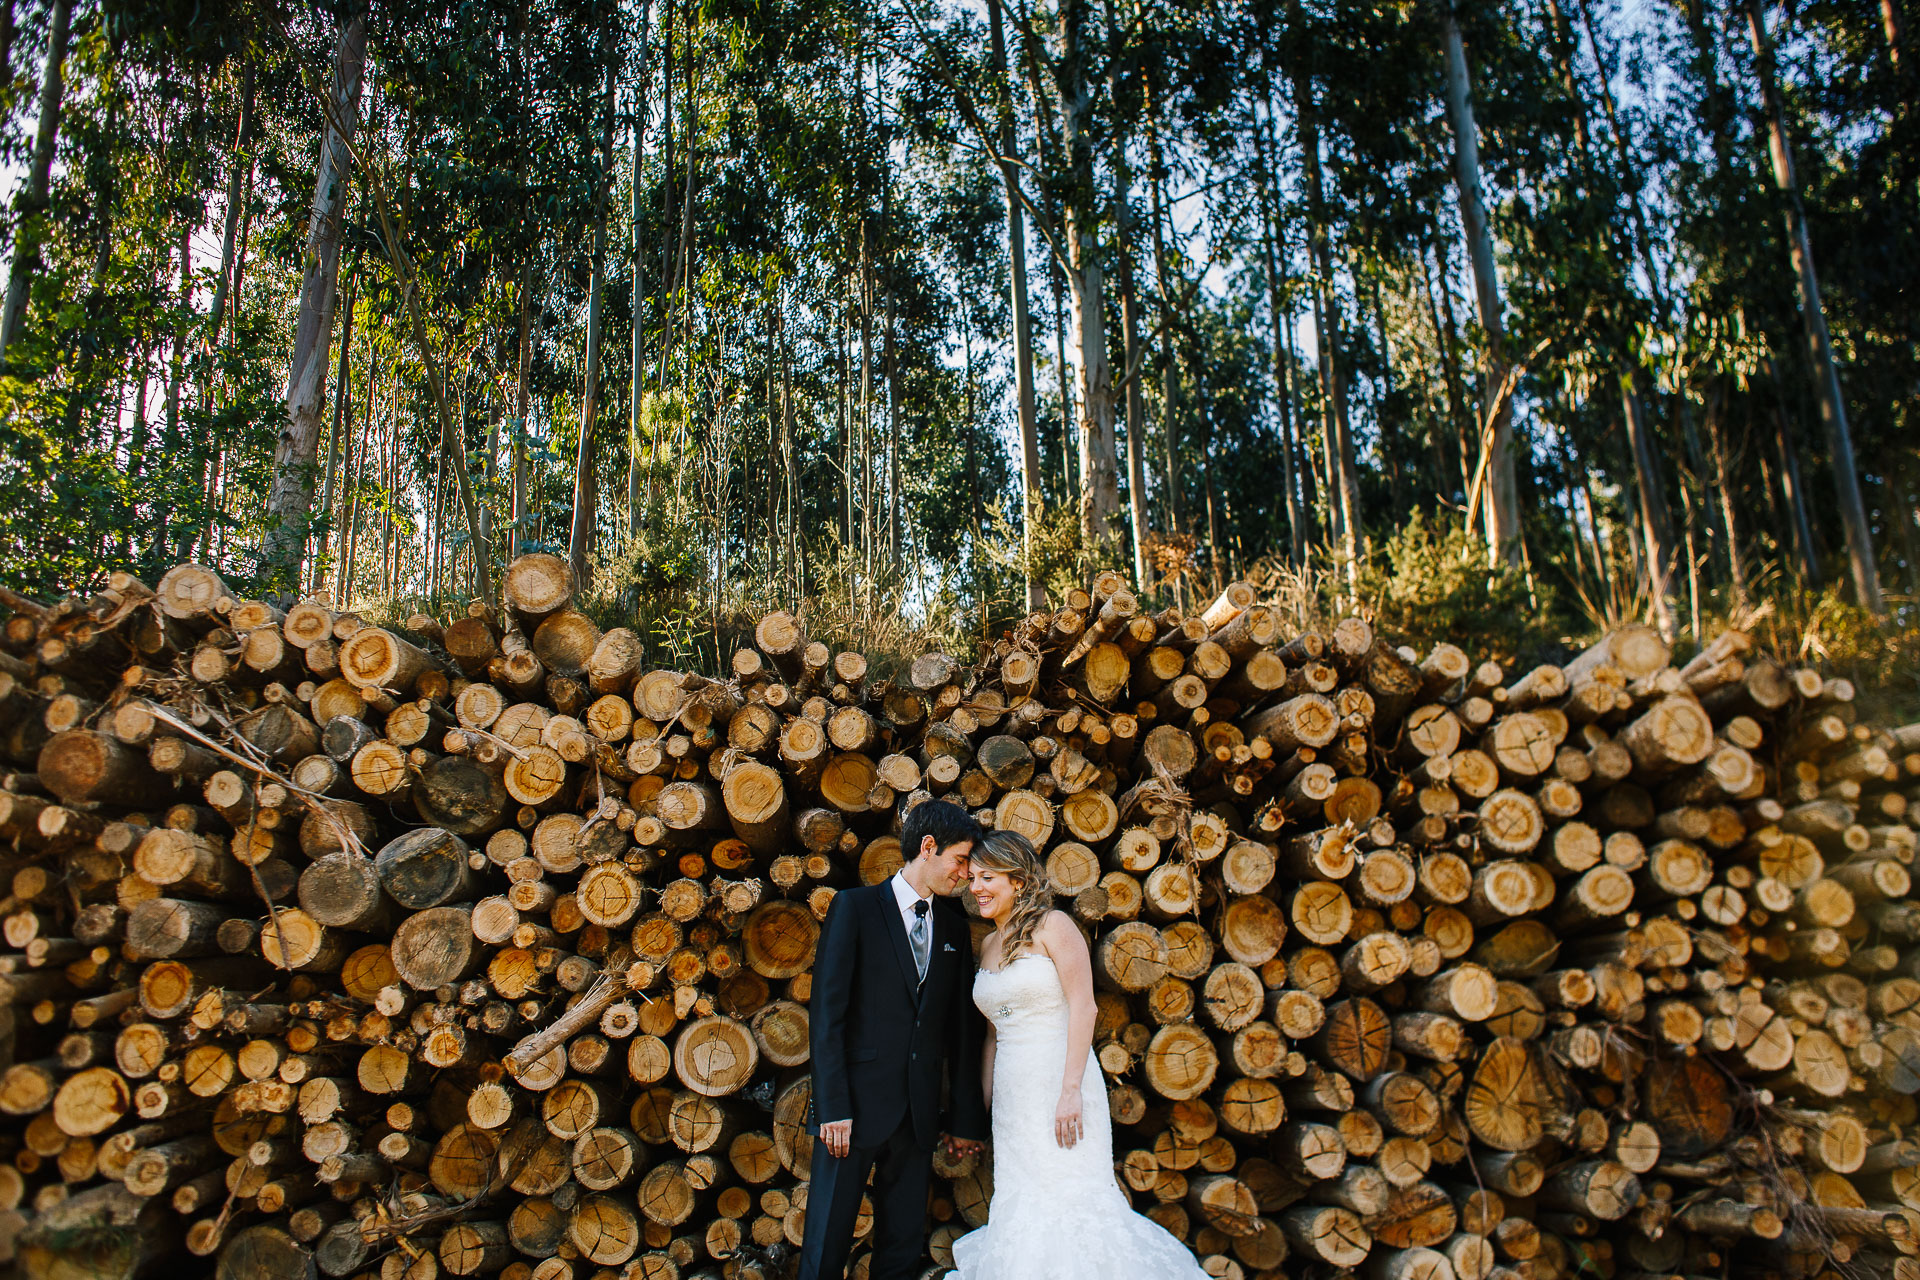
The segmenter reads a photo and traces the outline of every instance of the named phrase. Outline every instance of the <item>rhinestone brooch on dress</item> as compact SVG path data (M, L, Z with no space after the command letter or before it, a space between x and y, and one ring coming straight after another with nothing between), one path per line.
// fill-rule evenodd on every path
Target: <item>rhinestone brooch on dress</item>
M997 1007L997 1014L1002 1017L1008 1017L1011 1013L1011 1007L1005 1003Z

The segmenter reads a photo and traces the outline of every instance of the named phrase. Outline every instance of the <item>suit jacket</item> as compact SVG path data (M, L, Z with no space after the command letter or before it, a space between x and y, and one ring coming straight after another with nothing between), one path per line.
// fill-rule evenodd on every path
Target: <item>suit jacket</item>
M906 1117L918 1146L931 1147L941 1132L979 1141L987 1138L987 1119L979 1074L985 1023L971 1002L975 960L965 917L953 903L935 896L930 914L933 932L927 977L920 983L901 912L889 882L837 893L825 919L816 952L809 1012L813 1085L810 1130L817 1135L819 1121L853 1120L853 1143L870 1147L885 1141ZM942 1066L949 1074L949 1110L941 1112Z

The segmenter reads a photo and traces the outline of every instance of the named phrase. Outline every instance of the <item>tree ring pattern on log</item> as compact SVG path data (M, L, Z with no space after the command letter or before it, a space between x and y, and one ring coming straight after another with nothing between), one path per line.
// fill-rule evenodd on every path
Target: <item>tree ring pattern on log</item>
M1513 674L1443 645L1422 659L1357 620L1288 640L1242 583L1192 613L1152 613L1107 574L974 656L922 655L895 681L778 615L714 677L643 667L645 642L574 612L565 563L550 557L464 617L385 630L316 602L281 615L198 570L173 575L182 617L136 637L124 704L97 716L86 692L37 693L46 673L87 690L79 599L7 630L0 682L0 834L13 858L0 981L22 1025L0 1099L15 1138L0 1201L49 1225L111 1197L168 1196L222 1275L386 1271L547 1276L572 1267L741 1271L801 1238L806 1211L812 953L836 892L899 867L898 817L934 794L1036 840L1065 909L1090 932L1097 986L1094 1053L1106 1072L1122 1179L1221 1276L1320 1262L1388 1280L1483 1280L1498 1265L1545 1272L1605 1241L1615 1269L1667 1275L1706 1255L1771 1266L1799 1220L1718 1194L1753 1177L1756 1140L1834 1238L1879 1259L1893 1230L1870 1204L1920 1205L1906 1130L1920 1083L1920 992L1900 953L1919 934L1906 777L1920 776L1920 730L1863 723L1847 683L1759 656L1731 632L1677 670L1656 634L1630 629L1570 662ZM219 680L252 771L173 731L160 670ZM942 1160L935 1257L991 1203L990 1165ZM415 1191L480 1212L360 1239L360 1222L404 1223ZM222 1240L221 1187L264 1220ZM1735 1123L1739 1090L1765 1087L1774 1103ZM1661 1179L1641 1219L1641 1176Z

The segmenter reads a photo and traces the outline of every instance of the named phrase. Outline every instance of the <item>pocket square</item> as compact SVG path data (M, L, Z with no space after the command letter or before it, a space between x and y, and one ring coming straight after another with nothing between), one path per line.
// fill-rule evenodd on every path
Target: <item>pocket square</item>
M952 943L943 944L943 952L955 952L957 949Z

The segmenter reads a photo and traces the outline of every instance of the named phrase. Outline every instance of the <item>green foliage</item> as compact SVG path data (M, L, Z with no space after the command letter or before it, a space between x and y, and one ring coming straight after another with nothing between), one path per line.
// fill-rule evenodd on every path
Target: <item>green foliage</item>
M995 575L996 595L1004 593L1008 601L1024 606L1024 583L1036 581L1053 601L1063 599L1067 592L1085 583L1093 572L1117 562L1111 545L1089 548L1077 512L1065 507L1040 507L1024 534L1016 508L1004 502L994 504L975 550Z
M623 534L600 540L593 575L594 587L578 605L604 629L623 625L635 631L645 642L650 663L719 672L724 656L720 651L718 614L706 593L706 577L692 526L682 521L648 525L636 534Z
M1508 662L1552 642L1559 625L1554 598L1529 585L1524 569L1510 566L1489 567L1484 543L1455 521L1434 518L1417 509L1404 525L1376 545L1376 552L1359 567L1358 593L1382 633L1421 652L1442 641L1455 644L1475 655ZM1337 579L1327 579L1326 587L1337 590Z
M316 490L331 497L302 588L380 609L464 598L471 553L427 379L438 374L503 566L514 541L565 551L577 492L593 496L589 612L642 632L657 659L718 669L765 609L799 608L823 637L886 657L993 638L1024 612L1029 580L1056 600L1096 569L1134 563L1131 523L1083 528L1073 342L1104 331L1123 497L1145 507L1148 604L1196 601L1230 577L1258 577L1302 625L1359 606L1415 644L1445 638L1515 657L1647 611L1646 508L1671 514L1687 623L1734 614L1735 552L1786 636L1892 687L1912 679L1907 632L1882 633L1811 582L1834 572L1842 542L1829 443L1810 394L1800 316L1744 33L1709 4L1453 5L1463 31L1515 393L1516 460L1529 569L1486 570L1477 534L1429 512L1463 507L1492 367L1455 184L1440 4L1338 0L1110 9L1046 1L1007 9L1011 67L996 67L979 7L945 0L896 15L857 0L729 0L663 7L630 0L396 0L370 9L367 86L344 222L338 310ZM325 85L342 6L78 3L46 206L13 208L4 236L34 271L26 320L0 371L0 579L44 594L86 587L110 563L149 575L191 557L253 591L303 271ZM1920 380L1917 104L1869 0L1824 0L1775 13L1783 99L1884 577L1920 592L1912 387ZM23 171L35 131L44 13L24 5L0 95L0 154ZM1328 443L1337 388L1350 417L1364 564L1327 563L1337 509ZM1011 355L1023 337L1034 349L1037 511L1024 518ZM1028 332L1014 332L1005 176L993 157L1005 112L1027 250ZM1063 276L1077 252L1101 264L1106 292L1077 314ZM1652 464L1641 466L1622 441L1623 389L1645 414ZM424 338L417 342L394 249L415 264ZM1311 198L1304 108L1311 102L1326 191ZM586 379L588 313L599 315L597 385ZM373 210L373 178L391 198L391 226Z

